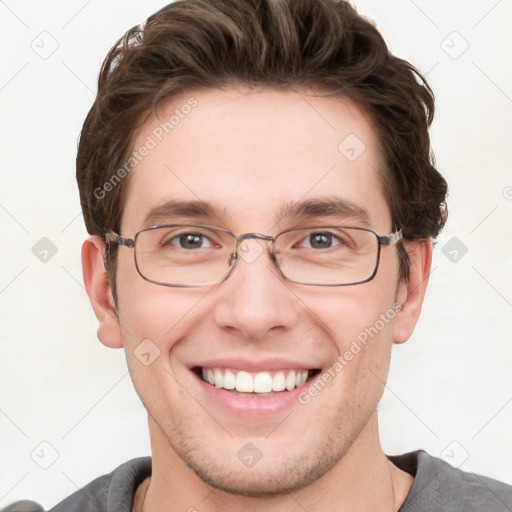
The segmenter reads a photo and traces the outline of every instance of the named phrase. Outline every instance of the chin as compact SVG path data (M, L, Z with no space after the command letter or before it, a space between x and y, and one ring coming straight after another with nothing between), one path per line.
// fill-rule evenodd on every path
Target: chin
M260 498L284 495L304 488L330 471L340 460L345 454L348 449L338 438L337 442L330 438L322 442L323 446L303 446L292 453L288 450L269 450L273 456L267 457L263 451L260 459L251 467L246 467L237 457L238 451L228 449L221 451L214 443L208 447L198 448L197 443L192 444L192 440L183 440L177 445L169 441L173 449L186 464L203 482L217 490L231 495Z
M224 493L237 496L261 498L282 495L300 490L319 478L329 470L335 462L327 466L328 461L322 459L314 468L305 464L303 459L294 461L287 459L281 461L280 468L273 464L268 469L265 464L260 467L236 469L232 468L224 468L214 463L208 467L200 466L194 468L195 464L187 462L189 466L206 484Z

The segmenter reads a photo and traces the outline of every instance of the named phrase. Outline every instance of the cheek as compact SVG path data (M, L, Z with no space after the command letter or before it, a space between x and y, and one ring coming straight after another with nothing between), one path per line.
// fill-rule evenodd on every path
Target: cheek
M190 328L191 323L197 321L196 305L200 300L196 297L186 294L177 296L176 291L140 280L142 283L129 289L126 282L122 294L120 291L119 316L122 327L122 338L131 378L135 388L146 408L158 417L169 408L174 411L174 405L187 397L181 396L184 392L179 383L183 376L177 373L171 364L169 355L186 335ZM164 397L173 397L172 401Z
M383 272L383 266L381 270L373 280L367 283L345 288L315 291L316 295L306 295L302 291L301 299L315 314L317 324L329 337L323 341L331 344L332 364L324 373L329 374L326 379L332 378L333 403L337 403L339 407L334 407L333 415L342 414L344 409L363 408L368 414L375 407L382 393L388 375L393 336L394 322L398 309L395 304L396 285L399 275L390 268Z
M395 297L396 293L396 281L390 278L389 283L385 283L377 276L371 281L363 284L347 287L304 290L296 290L297 295L308 310L312 312L310 316L315 322L334 342L340 352L347 350L353 340L365 341L365 337L377 337L391 339L392 335L393 321L396 315Z
M119 257L116 281L118 296L118 310L122 327L125 347L134 349L136 345L145 339L149 339L163 351L167 349L181 336L183 328L197 316L197 306L208 290L197 288L189 289L168 287L149 282L142 278L138 273L133 261L133 254L123 254L123 258Z
M333 375L331 391L332 401L332 419L343 418L347 421L357 422L373 413L383 392L389 370L392 342L394 317L396 313L393 308L373 308L361 306L350 311L343 320L339 320L337 324L338 328L334 341L338 355L329 369L325 372Z
M137 391L148 410L157 409L163 405L158 397L171 396L179 400L183 391L179 383L186 377L184 369L177 358L169 355L179 353L180 348L191 332L197 330L197 326L204 325L208 314L204 299L209 290L202 288L185 289L160 286L144 280L137 274L127 272L119 286L119 317L122 327L122 338L131 377Z

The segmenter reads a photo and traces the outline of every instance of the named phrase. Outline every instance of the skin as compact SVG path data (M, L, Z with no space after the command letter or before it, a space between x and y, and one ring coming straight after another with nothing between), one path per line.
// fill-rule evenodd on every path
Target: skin
M118 251L117 287L118 305L114 305L110 285L103 268L104 243L96 236L85 241L82 253L85 283L99 323L98 337L107 347L124 348L133 383L147 410L153 458L153 472L144 503L145 511L197 509L201 511L262 510L273 511L398 510L414 479L391 464L380 447L376 408L386 382L392 344L405 342L412 333L421 310L431 262L431 243L417 242L407 244L412 263L409 281L399 283L397 247L383 247L378 272L372 281L355 286L339 287L306 286L285 281L276 271L266 251L249 264L241 260L227 280L214 286L187 289L164 287L143 280L135 269L133 251L121 246ZM206 200L219 208L217 216L172 218L180 222L215 224L239 233L254 232L272 235L303 224L300 219L278 216L282 203L337 197L353 202L368 212L368 225L381 236L392 232L390 211L382 189L383 162L371 120L348 99L315 97L305 92L234 88L194 92L199 105L138 164L131 174L120 234L129 238L146 226L143 219L151 208L170 199ZM300 362L310 368L328 369L358 335L391 308L396 299L403 308L306 406L298 403L278 414L247 418L211 404L189 368L194 362L221 357L236 357L255 361L276 357ZM157 124L186 101L190 94L175 98L155 117L150 118L137 134L133 146L140 147ZM352 163L337 148L349 134L355 134L367 147ZM142 340L150 338L161 354L147 367L133 353ZM256 465L247 469L235 455L248 441L254 444L262 455ZM343 223L343 219L321 216L313 224ZM365 226L360 219L348 218L344 224Z

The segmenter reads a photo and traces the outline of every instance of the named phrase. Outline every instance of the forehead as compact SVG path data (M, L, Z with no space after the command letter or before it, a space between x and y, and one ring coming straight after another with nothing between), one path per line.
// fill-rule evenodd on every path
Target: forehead
M133 150L139 154L130 175L121 228L132 231L165 220L165 204L189 202L206 205L206 209L189 210L191 220L217 218L234 230L244 224L248 230L264 230L304 210L295 207L304 203L321 205L309 209L308 214L322 216L321 202L344 204L364 212L359 218L375 229L389 221L389 209L384 198L381 180L383 165L376 136L370 120L352 101L343 98L321 97L309 91L284 91L232 88L223 90L196 91L176 97L149 118L134 138ZM162 219L151 215L160 209Z

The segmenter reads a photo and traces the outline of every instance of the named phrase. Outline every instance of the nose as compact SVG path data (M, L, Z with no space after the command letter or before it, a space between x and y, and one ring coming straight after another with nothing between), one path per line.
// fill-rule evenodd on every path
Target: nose
M247 239L241 243L237 262L228 279L218 285L218 294L214 317L217 325L221 328L253 341L261 340L266 336L277 331L284 331L297 324L299 318L300 302L290 289L288 281L286 282L273 262L265 241L252 239Z

